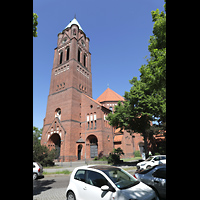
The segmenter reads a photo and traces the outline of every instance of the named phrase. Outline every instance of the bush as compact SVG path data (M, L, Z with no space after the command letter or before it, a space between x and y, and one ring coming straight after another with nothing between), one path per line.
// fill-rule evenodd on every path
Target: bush
M113 151L109 154L108 159L108 163L117 164L121 162L120 160L120 156L123 155L124 155L124 153L122 149L120 148L116 148L118 149L113 149Z
M135 157L141 157L141 154L139 150L137 151L135 151L134 154Z
M103 161L108 161L108 157L104 156L103 156L98 160Z
M93 160L95 161L99 159L98 158L96 155Z
M38 143L34 145L33 146L33 161L38 162L43 166L53 166L54 164L53 160L55 159L56 151L55 149L54 149L50 151L47 147L42 145Z

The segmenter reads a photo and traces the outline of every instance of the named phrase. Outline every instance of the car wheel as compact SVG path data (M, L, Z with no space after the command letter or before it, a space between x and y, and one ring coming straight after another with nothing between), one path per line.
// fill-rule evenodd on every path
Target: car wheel
M71 191L69 193L68 191L67 200L76 200L74 193Z
M151 167L149 164L146 168L147 169Z
M36 180L38 176L37 173L33 173L33 180Z

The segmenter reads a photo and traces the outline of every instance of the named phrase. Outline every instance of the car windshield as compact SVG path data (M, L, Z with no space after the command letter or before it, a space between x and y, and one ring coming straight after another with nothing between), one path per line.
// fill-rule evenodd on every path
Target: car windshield
M132 176L131 176L121 169L117 168L115 169L103 170L104 172L113 182L119 189L126 189L138 184L140 182L138 181Z
M138 171L137 173L141 174L145 174L152 170L153 169L159 165L154 165L156 166L152 166L146 169L141 170L143 171Z
M151 155L150 157L146 159L146 161L150 161L153 157Z

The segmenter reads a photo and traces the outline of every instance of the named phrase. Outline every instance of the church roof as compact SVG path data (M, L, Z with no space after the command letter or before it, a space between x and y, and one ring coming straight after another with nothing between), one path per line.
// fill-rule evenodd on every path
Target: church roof
M114 101L118 101L116 102L120 101L124 101L124 98L120 95L115 92L109 88L108 88L95 100L99 102Z
M119 135L115 135L114 138L114 142L122 142L123 134Z
M79 28L81 30L84 32L82 28L76 19L75 17L65 28L65 29L69 27L71 27L72 24L76 24Z

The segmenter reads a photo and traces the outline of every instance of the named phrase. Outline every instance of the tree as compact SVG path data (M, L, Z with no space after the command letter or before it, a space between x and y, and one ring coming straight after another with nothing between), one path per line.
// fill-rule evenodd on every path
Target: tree
M37 30L38 20L37 22L38 15L35 13L33 13L33 37L37 37Z
M107 118L110 121L109 124L118 128L124 129L128 131L132 130L132 131L140 133L144 138L144 144L146 157L148 157L147 140L147 132L150 127L150 121L157 121L161 126L165 128L166 122L166 15L163 11L159 14L159 9L156 10L151 12L152 16L152 21L154 22L153 31L153 36L150 36L149 44L148 49L150 52L150 58L146 60L148 64L142 65L139 71L141 72L140 79L141 80L137 80L137 77L133 77L133 79L129 81L133 86L131 87L130 92L125 92L125 99L124 103L118 102L114 112L109 114ZM166 3L164 6L166 11Z
M38 129L37 127L33 126L33 161L34 161L38 162L44 166L50 165L54 165L53 159L54 160L56 156L56 150L54 149L50 151L47 147L40 144L41 137L42 133L42 129Z
M39 130L37 127L33 126L33 144L40 143L41 138L42 134L42 132L43 128Z
M159 14L159 9L156 10L151 12L152 16L152 21L154 22L153 31L154 36L150 36L149 44L148 49L150 53L150 59L147 59L148 64L146 65L142 65L140 69L139 70L141 73L140 78L141 82L145 83L148 88L149 88L150 92L149 97L148 97L152 105L150 106L155 107L153 115L157 120L161 127L162 126L165 130L166 124L166 15L163 11ZM165 0L164 8L166 13L166 0Z

